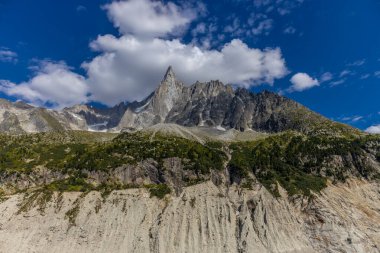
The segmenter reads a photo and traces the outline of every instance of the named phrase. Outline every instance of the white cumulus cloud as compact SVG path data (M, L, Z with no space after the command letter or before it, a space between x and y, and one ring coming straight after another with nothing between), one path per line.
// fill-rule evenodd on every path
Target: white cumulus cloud
M175 32L176 29L186 26L195 16L195 12L191 8L186 10L171 2L165 4L160 1L142 0L130 0L128 1L115 1L104 6L104 9L107 10L109 18L120 31L122 34L133 34L144 37L162 36L171 33Z
M37 69L34 77L28 81L17 84L4 80L0 80L0 91L3 92L9 96L15 96L38 106L44 105L48 103L53 105L56 108L61 108L75 104L81 103L87 101L87 96L88 88L84 78L81 76L72 72L65 63L61 62L58 63L43 61Z
M167 66L173 65L178 77L188 84L196 81L220 80L226 83L232 83L246 87L262 83L273 83L274 79L283 77L287 72L280 49L270 49L262 50L249 48L245 43L236 39L223 46L221 50L206 50L190 44L184 44L177 40L166 40L160 39L142 40L130 35L117 38L111 35L101 36L90 45L93 49L102 52L98 57L83 65L86 69L93 99L110 105L120 101L141 99L149 94L158 84Z
M94 59L83 64L87 72L89 85L92 99L110 105L126 100L139 100L148 95L159 83L166 69L171 64L174 68L178 77L189 85L197 80L204 81L215 79L247 87L263 83L272 84L275 79L281 78L288 73L281 52L278 48L261 50L248 47L242 40L235 39L221 46L219 50L207 49L207 47L198 47L192 43L186 44L177 39L164 39L165 35L172 34L179 27L186 25L195 18L194 9L186 10L170 2L166 4L159 2L147 0L131 0L129 1L113 2L105 7L114 26L120 28L122 34L119 38L112 35L100 36L90 44L91 48L100 53Z
M314 79L307 74L305 73L298 73L294 75L293 76L290 80L291 84L292 82L292 86L290 86L288 90L289 92L298 91L303 91L319 85L319 81L316 79Z
M272 85L274 80L284 77L288 72L280 48L252 49L240 39L234 39L227 43L219 45L218 49L211 49L205 46L198 46L194 43L183 43L179 31L183 32L196 17L205 11L202 5L182 7L171 2L164 3L160 1L146 0L131 0L127 1L114 1L104 6L110 20L120 32L120 36L108 35L101 35L95 40L90 43L91 49L99 53L96 57L83 63L82 66L86 72L86 76L82 76L73 72L69 67L62 63L48 63L38 69L33 78L28 81L17 84L7 81L1 81L0 90L11 96L16 96L38 105L53 104L58 108L89 101L97 101L111 106L122 101L128 101L141 100L157 87L168 66L172 65L177 74L178 78L187 84L191 84L198 80L205 81L218 79L226 83L230 83L244 87L248 87L265 83ZM199 26L199 32L206 30ZM208 26L207 31L211 30Z
M365 130L366 132L376 134L380 134L380 124L376 125L374 125L369 127Z

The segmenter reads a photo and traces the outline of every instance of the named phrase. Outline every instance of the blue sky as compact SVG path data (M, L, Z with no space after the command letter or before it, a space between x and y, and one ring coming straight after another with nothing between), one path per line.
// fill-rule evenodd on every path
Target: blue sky
M131 0L118 2L95 0L68 0L62 1L40 0L0 0L0 96L14 100L21 99L36 105L60 108L74 104L95 101L110 105L126 100L141 99L157 86L168 64L173 65L178 77L189 84L197 80L218 79L251 89L256 92L266 89L281 93L332 119L350 124L361 129L369 129L373 132L380 131L380 0L270 0L174 1Z

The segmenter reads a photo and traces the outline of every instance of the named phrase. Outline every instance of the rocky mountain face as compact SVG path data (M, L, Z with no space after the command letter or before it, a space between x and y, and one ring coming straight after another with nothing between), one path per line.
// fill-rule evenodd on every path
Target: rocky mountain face
M111 130L118 125L127 107L126 103L122 103L111 108L100 109L87 105L78 105L58 111L44 108L35 107L22 102L12 102L2 99L0 101L0 132L15 134L44 132L70 130L103 131Z
M72 116L65 118L62 113L42 108L37 108L29 105L22 102L17 102L13 103L3 99L0 99L0 131L3 132L18 134L26 132L35 132L52 131L61 130L65 128L70 128L77 129L76 126L80 127L81 124L75 120Z
M168 114L173 108L181 97L182 97L184 85L181 82L177 81L173 71L171 67L169 67L161 83L157 89L149 96L141 102L135 102L131 104L126 111L120 122L118 126L119 129L127 128L128 129L142 129L156 124L165 122L165 120Z
M242 88L234 89L229 85L225 85L219 81L212 81L204 83L197 82L190 86L186 86L176 78L173 69L169 67L161 83L153 93L141 102L133 102L128 104L122 103L111 108L101 109L87 105L78 105L58 111L33 107L21 102L12 103L3 99L0 104L0 131L14 133L71 130L107 131L140 130L161 123L170 123L190 127L209 127L221 130L235 129L239 131L252 130L263 132L279 132L287 130L295 130L305 132L332 122L308 109L294 101L274 93L266 91L256 94Z
M240 131L253 130L267 132L278 132L290 129L304 131L308 131L310 127L329 122L325 118L311 111L294 101L273 93L266 91L256 94L252 93L245 89L241 88L235 90L229 85L225 85L219 81L212 81L205 83L197 82L190 86L186 86L176 79L173 69L170 66L165 76L157 90L146 99L139 103L134 103L129 106L118 127L120 129L124 128L129 129L133 128L140 129L159 123L172 123L184 126L203 126L224 129L236 129Z
M128 107L125 103L121 103L110 108L97 108L93 106L87 105L78 105L68 108L63 109L64 118L68 113L85 123L86 127L81 130L98 131L104 131L111 130L118 126L121 119Z

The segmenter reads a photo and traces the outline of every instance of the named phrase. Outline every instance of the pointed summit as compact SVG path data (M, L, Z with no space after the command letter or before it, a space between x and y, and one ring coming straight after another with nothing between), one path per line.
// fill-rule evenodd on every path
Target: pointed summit
M175 78L175 74L171 65L170 65L167 70L163 79L163 82L168 81L175 81L176 77Z
M181 89L182 89L182 83L179 81L177 79L173 70L172 66L169 66L162 80L158 89L158 90L162 89L166 90Z
M172 108L179 98L182 91L183 87L182 83L177 80L173 70L172 66L169 66L162 81L161 81L160 85L156 90L154 95L152 99L152 103L154 108L154 111L158 113L163 120L167 114Z

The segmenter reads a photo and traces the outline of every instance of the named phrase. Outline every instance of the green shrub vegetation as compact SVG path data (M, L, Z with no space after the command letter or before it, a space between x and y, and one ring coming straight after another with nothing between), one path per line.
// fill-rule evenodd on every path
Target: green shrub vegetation
M89 191L97 189L96 187L89 183L83 178L77 177L70 177L70 178L62 180L58 180L51 183L45 186L44 188L49 191L70 192L89 192Z
M160 199L164 198L166 195L171 193L171 189L165 184L152 184L150 185L146 185L145 187L149 189L150 195L152 197L156 197Z
M238 175L244 178L248 176L249 172L252 172L262 184L276 195L278 195L277 182L288 191L289 195L298 194L310 195L311 191L318 192L326 186L326 179L323 174L326 162L329 162L334 155L344 157L349 155L357 159L366 152L366 143L373 141L380 141L377 137L363 135L353 138L318 135L308 136L294 132L286 132L280 134L274 135L261 140L243 143L236 143L229 145L233 152L231 161L229 163L230 168ZM332 165L328 167L327 176L335 180L344 180L343 171L347 168L334 167ZM372 173L371 168L364 167L360 164L356 164L358 174L363 177L367 177Z
M211 142L204 144L183 138L157 134L153 136L142 133L123 133L118 135L103 133L93 133L77 131L32 134L16 136L0 135L0 172L3 176L29 174L40 167L61 173L66 179L58 180L44 186L44 190L50 192L76 191L87 192L93 190L98 190L103 192L105 196L115 189L123 189L137 186L123 185L108 183L95 186L88 181L86 171L108 171L123 165L136 164L148 159L154 159L160 171L164 170L164 159L176 157L181 159L185 169L194 171L199 177L195 179L185 179L186 186L193 185L203 181L211 170L222 170L227 159L225 152L227 145L221 142ZM287 190L290 195L298 194L310 195L311 191L318 192L326 186L326 178L340 181L345 179L347 168L353 165L344 161L343 165L332 166L328 164L334 156L346 157L351 156L358 175L367 178L376 178L372 169L357 161L366 153L372 153L375 158L380 161L380 137L376 135L355 134L347 130L347 126L336 124L338 135L324 134L322 130L307 135L296 132L289 131L248 142L235 142L228 146L231 152L231 159L228 164L230 171L243 179L242 187L250 189L252 185L251 172L269 190L274 194L278 195L277 183ZM161 198L171 192L167 184L148 186L151 195ZM368 150L371 145L376 149Z
M125 133L110 141L100 142L85 142L78 141L77 134L73 136L58 138L43 134L31 135L26 135L23 137L0 136L0 141L4 140L5 145L0 150L0 172L31 172L37 165L42 165L51 170L73 171L90 170L106 170L127 164L135 164L149 158L156 160L161 166L164 158L178 157L182 159L187 169L191 169L203 174L209 173L210 169L221 169L226 158L224 153L217 147L215 143L210 143L210 146L201 144L197 142L175 137L165 137L158 135L154 138L141 133L133 134Z

